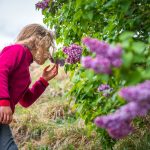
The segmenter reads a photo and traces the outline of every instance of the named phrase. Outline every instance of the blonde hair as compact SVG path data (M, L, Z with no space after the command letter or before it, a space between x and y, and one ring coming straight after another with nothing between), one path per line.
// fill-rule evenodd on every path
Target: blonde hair
M48 30L42 26L38 24L30 24L26 26L21 30L21 31L17 37L16 40L17 43L21 42L24 43L25 46L29 47L30 50L36 50L40 49L44 47L48 49L51 48L52 48L53 51L55 49L54 34L53 32Z

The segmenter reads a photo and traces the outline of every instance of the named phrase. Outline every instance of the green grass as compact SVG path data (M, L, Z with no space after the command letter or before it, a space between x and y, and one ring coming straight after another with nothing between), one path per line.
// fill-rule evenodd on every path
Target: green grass
M50 84L46 90L36 102L32 106L27 109L23 108L18 105L15 112L14 119L11 125L16 142L20 150L101 150L101 144L99 139L94 131L90 136L88 130L85 126L83 120L77 119L74 111L69 105L67 99L64 95L69 89L71 85L67 76L64 72L62 67L59 70L59 75L48 83ZM150 150L150 132L149 128L150 122L150 117L148 116L139 122L137 126L144 127L137 129L135 133L123 139L118 141L112 150ZM48 64L48 62L43 66L33 66L34 70L31 72L32 78L32 84L39 78L42 73L42 69Z
M75 113L69 105L67 99L64 95L70 88L70 84L69 79L65 73L64 74L63 68L59 68L59 75L54 79L49 82L50 85L37 101L30 107L26 109L18 105L16 108L14 119L12 125L13 133L17 142L19 149L24 150L64 150L77 150L75 149L81 150L85 149L92 150L100 150L100 145L99 141L96 137L94 133L92 136L87 135L88 131L85 127L83 121L76 118ZM42 73L42 71L48 63L43 66L33 66L34 70L31 72L32 78L32 84L37 80Z

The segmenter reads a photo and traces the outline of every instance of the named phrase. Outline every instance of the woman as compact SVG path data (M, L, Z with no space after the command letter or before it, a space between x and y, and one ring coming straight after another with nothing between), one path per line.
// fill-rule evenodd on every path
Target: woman
M21 31L18 36L15 44L6 47L1 51L0 56L0 150L16 150L18 149L13 139L11 131L9 125L11 123L16 104L19 103L24 107L28 107L33 104L44 91L49 84L48 81L54 78L58 73L58 65L54 65L49 71L49 65L44 69L41 77L33 84L32 88L28 88L31 83L29 68L30 64L34 61L39 65L43 65L47 59L51 57L49 50L50 47L54 49L54 45L52 32L49 31L42 26L37 24L31 24L24 27Z

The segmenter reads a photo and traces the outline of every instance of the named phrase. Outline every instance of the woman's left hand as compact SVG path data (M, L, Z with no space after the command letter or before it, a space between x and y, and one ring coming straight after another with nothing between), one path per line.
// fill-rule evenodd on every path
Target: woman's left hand
M46 67L45 68L43 71L42 77L47 81L48 81L54 78L58 73L58 64L56 64L49 70L48 70L50 66L50 65Z

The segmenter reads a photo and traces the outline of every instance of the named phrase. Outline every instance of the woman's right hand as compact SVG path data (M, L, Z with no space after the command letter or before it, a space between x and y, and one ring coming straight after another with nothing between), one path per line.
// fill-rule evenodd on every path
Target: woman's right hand
M45 68L43 71L42 77L47 81L48 81L54 78L58 73L58 64L56 64L49 70L50 65L49 65L46 67Z
M11 106L0 106L0 124L10 124L12 120L13 116L12 111L10 107Z

